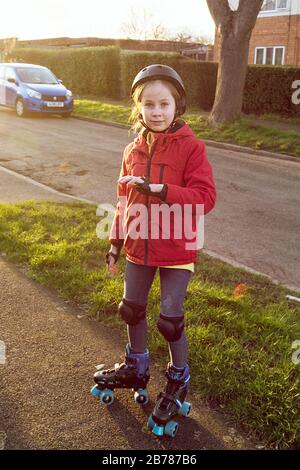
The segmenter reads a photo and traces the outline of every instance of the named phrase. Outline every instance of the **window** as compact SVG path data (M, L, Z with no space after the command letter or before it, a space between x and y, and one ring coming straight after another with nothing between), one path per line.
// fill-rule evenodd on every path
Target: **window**
M287 0L277 0L277 9L283 9L287 8Z
M22 81L26 83L39 84L57 84L57 80L56 79L51 72L47 69L41 68L27 67L25 68L17 68L17 72L20 79Z
M287 7L287 0L265 0L262 6L261 11L274 11L280 9L286 9Z
M261 9L263 11L271 11L276 9L276 0L265 0Z
M9 67L6 67L5 76L5 80L9 81L7 80L11 79L16 79L16 77L15 73L13 69Z
M272 65L273 63L273 50L275 49L267 47L269 48L266 48L266 58L264 63L267 65Z
M264 63L264 49L262 48L258 48L256 49L255 62L253 63L261 65Z
M277 46L273 47L259 47L255 49L255 52L254 63L258 65L284 65L284 58L285 48L282 46Z
M274 65L283 65L284 53L284 49L282 48L275 48L275 52Z

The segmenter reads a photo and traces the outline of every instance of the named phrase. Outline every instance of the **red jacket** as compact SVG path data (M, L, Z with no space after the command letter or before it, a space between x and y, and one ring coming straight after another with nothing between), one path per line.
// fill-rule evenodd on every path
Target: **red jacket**
M181 127L174 132L166 133L154 133L154 138L150 153L144 136L140 135L125 148L120 176L130 175L139 176L148 176L151 183L163 183L167 185L167 192L164 201L155 196L142 194L135 189L124 184L118 184L118 201L110 236L111 244L120 245L124 240L124 247L127 258L135 263L152 266L164 266L190 263L197 260L197 249L187 249L187 245L196 240L184 231L184 220L192 221L192 230L196 231L198 220L196 212L196 204L204 204L204 214L208 213L215 205L216 193L211 167L207 159L205 146L204 142L196 138L191 129L187 124L181 121ZM184 213L182 219L170 212L171 207L176 208L179 212L188 207L189 217ZM166 226L162 222L162 216L153 215L155 211L167 211ZM139 229L143 234L142 238L137 236Z

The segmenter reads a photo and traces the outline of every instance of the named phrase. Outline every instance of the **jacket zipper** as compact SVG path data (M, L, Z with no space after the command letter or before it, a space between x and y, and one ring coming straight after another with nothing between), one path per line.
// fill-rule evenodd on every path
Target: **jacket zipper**
M161 164L160 167L160 173L159 180L159 184L161 184L163 180L163 176L165 165L166 164Z
M147 237L145 240L145 249L144 264L147 265L148 261L148 241L150 217L149 214L149 195L147 194L146 198L146 202L148 218L148 230ZM150 180L151 166L151 162L158 140L156 140L153 144L150 153L148 153L147 170L146 177L149 181Z

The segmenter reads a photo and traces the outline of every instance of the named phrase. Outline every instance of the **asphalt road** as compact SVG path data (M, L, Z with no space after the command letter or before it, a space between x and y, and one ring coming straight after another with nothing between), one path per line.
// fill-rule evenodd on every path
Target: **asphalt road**
M208 155L214 171L218 197L216 208L205 218L205 249L229 260L241 263L287 285L293 286L300 291L300 241L299 237L300 225L300 163L240 153L208 147ZM65 120L58 117L19 119L11 111L0 109L0 165L21 173L61 191L88 199L97 203L115 203L116 182L119 172L123 148L131 139L127 130L73 119ZM18 200L17 190L16 197L9 196L8 200Z

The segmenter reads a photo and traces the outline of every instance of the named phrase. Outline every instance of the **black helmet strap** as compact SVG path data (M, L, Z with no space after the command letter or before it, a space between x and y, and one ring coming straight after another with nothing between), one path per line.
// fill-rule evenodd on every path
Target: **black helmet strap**
M142 118L141 113L140 116L139 121L143 126L146 130L155 133L164 133L169 131L173 126L177 119L178 115L179 114L175 113L174 119L168 127L162 131L153 130L148 126L147 125Z

